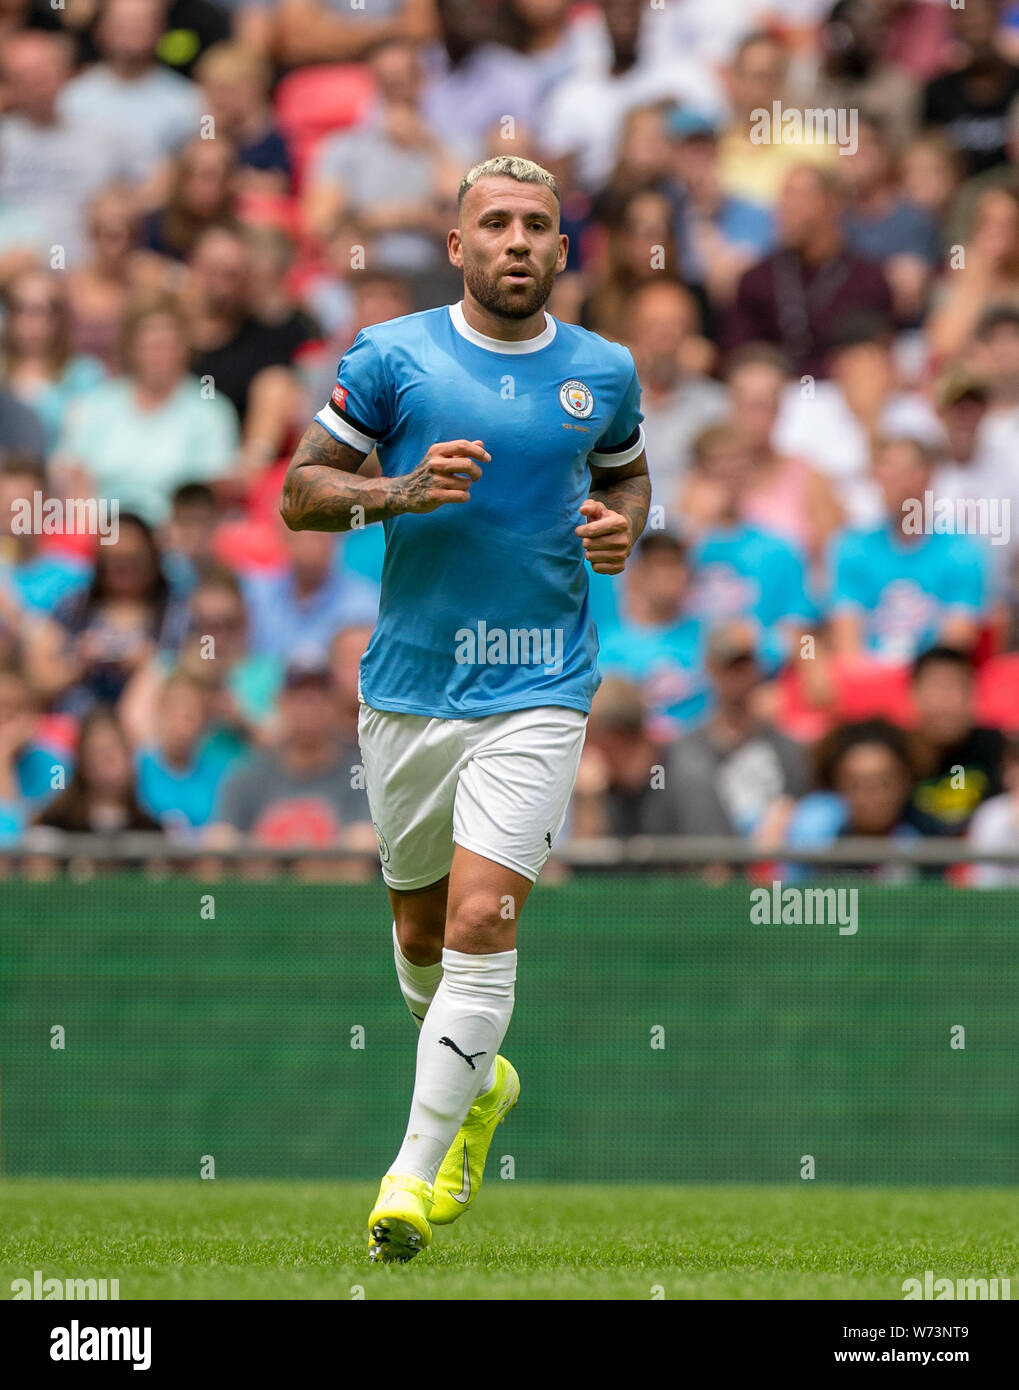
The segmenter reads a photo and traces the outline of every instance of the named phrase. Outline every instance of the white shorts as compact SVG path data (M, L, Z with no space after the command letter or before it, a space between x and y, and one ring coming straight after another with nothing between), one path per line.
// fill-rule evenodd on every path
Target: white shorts
M358 731L370 809L378 838L384 881L395 890L409 891L430 886L450 872L455 843L534 881L548 858L552 843L563 823L577 773L587 725L587 714L565 707L541 707L478 718L446 719L377 710L361 700Z

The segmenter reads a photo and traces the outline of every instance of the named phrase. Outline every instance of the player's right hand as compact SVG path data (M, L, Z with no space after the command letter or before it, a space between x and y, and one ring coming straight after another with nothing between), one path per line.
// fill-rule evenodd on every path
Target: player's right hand
M417 513L430 512L445 504L469 501L471 484L483 475L478 462L488 462L491 458L481 441L454 440L434 444L420 464L409 474L397 480L395 489L402 511Z

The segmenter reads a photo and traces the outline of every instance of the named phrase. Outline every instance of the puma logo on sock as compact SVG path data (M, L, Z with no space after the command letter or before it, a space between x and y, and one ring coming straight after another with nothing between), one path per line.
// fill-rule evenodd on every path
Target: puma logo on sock
M462 1052L452 1039L448 1037L443 1037L439 1039L439 1044L447 1046L464 1059L472 1070L476 1070L473 1058L487 1054L483 1051L468 1055Z

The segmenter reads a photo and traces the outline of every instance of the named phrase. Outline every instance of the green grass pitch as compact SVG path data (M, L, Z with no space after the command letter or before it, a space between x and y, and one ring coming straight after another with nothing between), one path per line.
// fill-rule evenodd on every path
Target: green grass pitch
M422 1299L451 1300L844 1299L902 1299L902 1280L933 1270L936 1277L1009 1277L1019 1298L1019 1236L1014 1189L835 1188L807 1182L784 1187L526 1185L490 1179L472 1211L453 1226L436 1228L432 1245L407 1266L367 1266L365 1223L375 1186L371 1184L213 1181L115 1182L12 1180L0 1183L0 1298L11 1298L11 1281L41 1271L43 1278L119 1278L121 1299Z

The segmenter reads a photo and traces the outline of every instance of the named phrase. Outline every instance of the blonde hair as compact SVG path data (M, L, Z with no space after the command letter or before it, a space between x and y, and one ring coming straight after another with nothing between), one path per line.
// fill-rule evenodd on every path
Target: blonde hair
M486 159L472 166L461 179L458 190L458 209L462 204L465 194L482 179L488 177L508 177L522 183L532 183L549 187L559 203L560 197L556 179L549 171L535 162L518 156L502 155Z
M264 94L268 94L272 83L272 72L268 63L256 53L238 43L222 39L208 48L195 65L195 76L200 84L218 78L237 79L248 79L256 83Z

